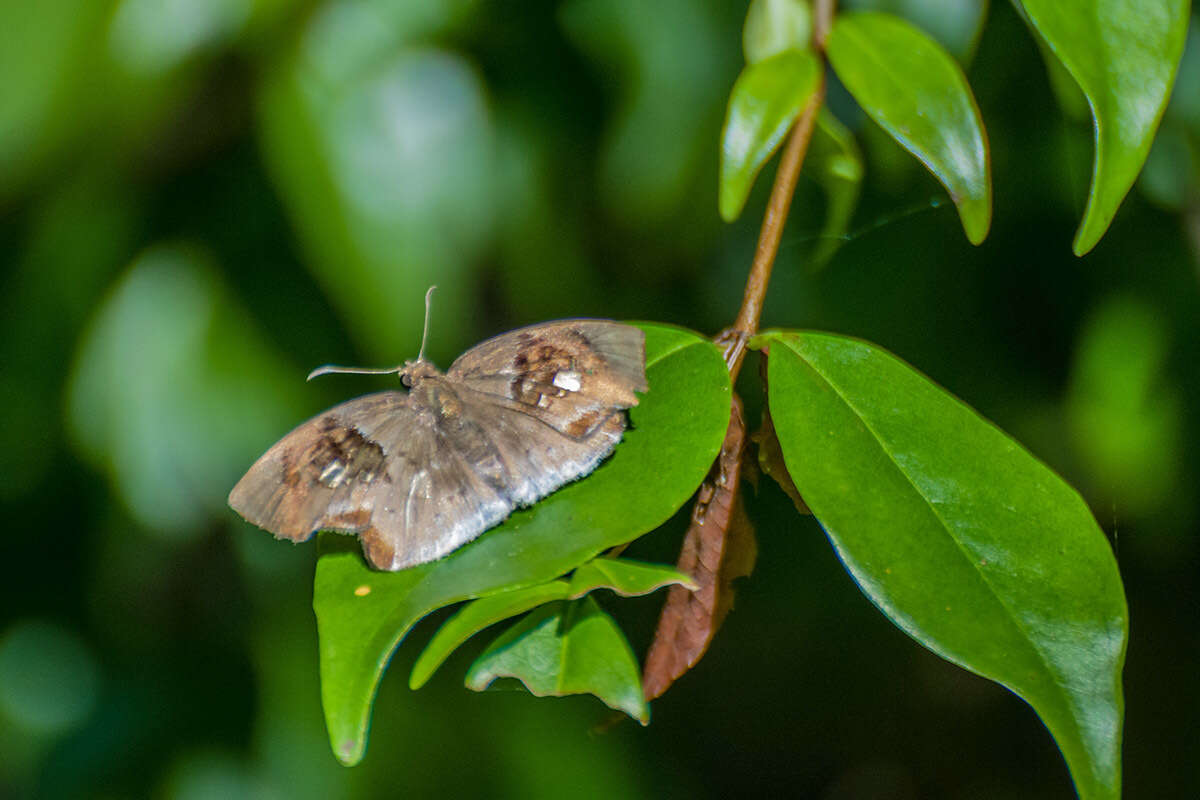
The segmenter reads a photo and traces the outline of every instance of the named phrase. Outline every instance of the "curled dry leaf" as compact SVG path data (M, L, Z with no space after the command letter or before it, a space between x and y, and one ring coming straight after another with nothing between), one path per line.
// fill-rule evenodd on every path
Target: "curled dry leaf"
M787 470L781 448L770 412L767 388L767 350L763 349L760 361L760 371L763 387L764 405L760 429L749 438L757 445L757 463L760 471L773 479L791 499L799 512L808 516L811 512L800 493Z
M743 507L739 486L746 435L742 402L734 395L729 426L718 458L700 489L677 565L679 571L692 577L697 586L694 592L680 586L672 586L660 618L644 667L643 686L646 699L651 700L663 694L672 683L697 663L732 607L734 579L751 574L756 556L756 544L752 527Z

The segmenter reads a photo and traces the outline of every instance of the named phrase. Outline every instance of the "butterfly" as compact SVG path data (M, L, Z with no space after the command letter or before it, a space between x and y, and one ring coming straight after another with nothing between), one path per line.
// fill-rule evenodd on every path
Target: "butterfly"
M304 422L265 452L233 489L228 504L248 521L286 539L303 542L322 529L359 535L366 560L377 569L395 571L441 558L505 519L514 509L527 506L569 482L590 473L614 450L626 427L625 410L639 403L635 392L646 392L644 332L636 328L608 320L579 319L544 323L505 333L467 350L444 374L422 356L390 370L322 367L309 377L330 372L397 372L409 392L386 391L355 398Z

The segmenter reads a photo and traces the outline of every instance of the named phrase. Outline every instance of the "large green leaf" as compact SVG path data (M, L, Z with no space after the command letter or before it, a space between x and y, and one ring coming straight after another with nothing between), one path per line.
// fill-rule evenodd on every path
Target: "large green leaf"
M1121 673L1128 631L1126 603L1116 563L1102 532L1079 495L1046 466L971 409L902 362L872 345L828 334L770 332L757 338L754 345L768 348L770 406L787 469L852 576L871 600L901 629L940 656L1007 687L1032 705L1058 742L1082 799L1119 797L1122 700Z
M587 478L562 489L442 560L394 573L376 572L366 566L355 538L323 533L313 592L320 646L323 704L334 753L345 764L356 764L364 753L371 702L388 658L413 624L433 610L461 600L543 583L566 573L606 548L628 541L660 525L681 506L701 482L721 444L728 420L731 390L723 359L716 346L692 332L661 325L641 324L646 336L648 391L630 413L632 425L611 459Z
M719 190L719 209L723 219L733 222L741 212L758 172L775 151L817 88L822 66L811 51L789 50L745 67L731 91L722 138Z
M586 693L596 696L610 707L623 712L645 724L649 722L649 708L642 690L638 663L627 640L613 619L601 609L591 597L572 603L556 603L534 612L499 637L473 664L466 678L467 687L477 691L485 690L496 678L508 677L520 680L530 692L538 696L561 696Z
M1032 26L1074 78L1086 96L1095 121L1095 151L1092 184L1082 222L1074 240L1074 251L1081 256L1092 248L1103 235L1147 157L1157 124L1167 103L1187 33L1189 8L1188 0L1018 0Z
M621 559L598 557L576 568L569 580L555 580L548 583L487 596L466 604L442 625L415 662L409 681L410 689L420 688L455 649L484 628L552 601L579 598L596 589L607 588L623 596L640 596L673 584L682 584L694 589L691 579L669 566L642 563Z
M915 26L887 13L861 12L838 15L828 40L827 53L837 75L862 108L892 137L921 161L945 187L956 204L967 238L976 245L985 238L991 222L991 181L988 149L982 120L967 81L956 61L943 47Z

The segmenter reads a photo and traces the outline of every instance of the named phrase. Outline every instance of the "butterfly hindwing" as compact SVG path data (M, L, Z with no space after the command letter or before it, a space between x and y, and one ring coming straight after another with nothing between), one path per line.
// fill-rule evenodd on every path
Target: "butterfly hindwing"
M646 391L644 337L642 330L606 320L565 320L516 330L481 343L456 360L446 375L474 391L491 396L494 401L531 415L560 432L580 440L593 434L612 414L637 404L636 391Z

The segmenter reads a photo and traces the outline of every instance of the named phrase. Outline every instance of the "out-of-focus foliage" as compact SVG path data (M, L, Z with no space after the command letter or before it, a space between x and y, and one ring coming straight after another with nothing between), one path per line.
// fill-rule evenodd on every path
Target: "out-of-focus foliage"
M714 333L734 317L773 167L768 165L735 225L721 224L717 205L719 133L726 100L742 65L745 4L717 0L415 3L398 0L5 0L0 3L0 420L0 504L8 524L0 640L0 795L359 798L385 795L561 797L564 786L602 798L790 793L826 797L1070 796L1063 760L1035 717L1005 692L914 647L862 599L811 520L799 519L786 495L764 481L750 510L759 535L759 565L705 661L656 703L650 729L626 723L591 736L606 710L591 699L534 700L522 692L464 692L460 679L485 644L471 639L416 693L404 681L420 648L400 651L378 691L369 758L348 771L333 758L320 709L318 650L311 609L315 546L283 543L237 520L222 501L241 469L290 426L331 403L394 383L346 375L304 385L307 369L324 362L400 362L418 349L421 292L438 283L429 353L440 365L486 335L540 319L581 315L660 320ZM1188 599L1199 591L1200 466L1200 200L1196 26L1147 168L1095 249L1081 261L1069 254L1091 175L1093 128L1060 106L1033 37L1010 3L846 2L845 6L905 15L964 64L993 148L994 221L984 246L968 246L940 187L834 84L830 108L862 144L863 158L836 162L865 176L856 215L827 230L828 185L810 162L792 209L763 321L865 337L903 356L1002 426L1080 489L1114 542L1136 629L1126 668L1125 778L1130 798L1198 795L1196 776L1163 766L1189 763L1200 698L1190 674L1200 651ZM610 605L642 654L662 595ZM670 529L635 544L632 557L669 563L678 545ZM831 241L840 245L817 274L809 256Z

